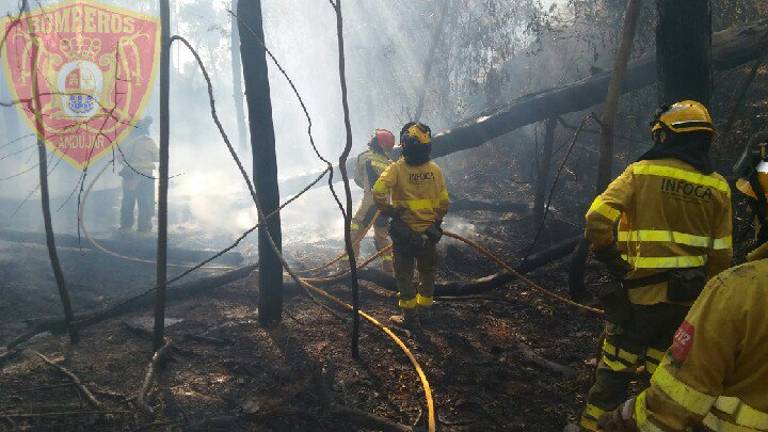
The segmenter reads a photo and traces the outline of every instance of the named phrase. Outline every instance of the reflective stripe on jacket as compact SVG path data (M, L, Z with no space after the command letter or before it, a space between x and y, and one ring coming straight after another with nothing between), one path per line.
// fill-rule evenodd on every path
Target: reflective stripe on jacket
M384 209L391 207L405 210L401 216L403 221L412 229L417 232L423 232L435 221L443 218L447 212L449 204L449 198L442 171L436 163L430 161L418 166L409 166L402 157L386 169L375 184L373 188L374 198L379 208Z
M586 215L586 236L597 250L616 242L624 258L633 268L626 278L639 279L672 269L705 267L710 278L730 266L732 255L732 216L730 187L722 176L716 173L705 175L683 162L675 159L652 160L633 163L595 199ZM666 282L631 289L629 293L632 303L649 305L667 301ZM618 222L618 235L613 234Z
M660 432L683 431L695 425L703 425L711 431L730 432L768 431L768 343L768 277L768 259L762 259L726 271L711 280L688 314L664 360L653 375L650 387L636 399L634 409L634 417L639 430L646 432ZM764 247L761 258L765 258L766 251Z

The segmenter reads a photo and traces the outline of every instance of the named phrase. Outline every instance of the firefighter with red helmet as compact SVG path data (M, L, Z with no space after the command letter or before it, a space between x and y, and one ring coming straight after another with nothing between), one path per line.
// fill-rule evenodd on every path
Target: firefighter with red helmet
M355 255L359 257L360 247L360 241L366 234L373 223L375 245L378 251L387 248L391 243L387 230L387 218L379 214L373 197L372 188L382 173L392 162L388 155L394 147L395 141L393 133L385 129L376 129L368 144L368 149L357 157L354 175L354 182L364 190L363 198L352 220L351 229ZM392 252L390 251L383 255L382 269L389 273L393 273Z

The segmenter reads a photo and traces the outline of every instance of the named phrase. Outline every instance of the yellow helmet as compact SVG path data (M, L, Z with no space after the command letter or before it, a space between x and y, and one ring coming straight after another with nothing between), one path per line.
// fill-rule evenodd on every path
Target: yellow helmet
M418 122L412 122L405 125L401 131L401 143L405 146L412 144L419 144L426 145L431 144L431 129L427 126Z
M711 116L707 109L702 103L691 100L686 100L677 102L670 106L663 106L657 112L651 125L652 127L651 131L654 136L660 131L667 129L673 133L687 133L701 131L714 133L714 128Z

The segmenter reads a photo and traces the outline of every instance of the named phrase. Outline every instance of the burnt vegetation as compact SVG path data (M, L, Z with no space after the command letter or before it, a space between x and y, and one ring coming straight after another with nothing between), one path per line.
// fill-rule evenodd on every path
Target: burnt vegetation
M582 239L584 214L596 192L651 145L648 120L659 104L688 95L680 82L705 91L719 135L711 149L715 168L732 182L732 167L750 137L768 127L768 6L762 0L711 0L696 19L711 28L711 44L702 43L711 76L691 81L677 56L674 1L610 0L405 0L305 2L202 0L144 2L103 1L160 20L163 33L158 35L158 78L145 114L157 116L152 137L159 137L159 172L145 180L159 183L158 214L150 234L117 233L123 142L99 129L98 138L115 144L102 159L75 169L47 144L41 97L59 96L35 90L31 99L17 99L4 70L0 100L0 431L30 430L147 431L315 431L330 430L555 431L576 418L593 377L602 325L600 308L580 303L606 274L588 255ZM374 128L398 129L418 118L434 130L433 155L445 174L452 203L440 244L434 312L419 334L389 320L398 314L395 279L376 267L382 255L364 238L360 256L354 257L351 219L359 194L348 175ZM8 35L38 8L54 8L58 2L3 1L2 48L14 43ZM749 238L751 216L734 193L736 261L743 261ZM680 181L663 185L671 193L699 195L706 192ZM116 105L99 107L106 121L117 118Z

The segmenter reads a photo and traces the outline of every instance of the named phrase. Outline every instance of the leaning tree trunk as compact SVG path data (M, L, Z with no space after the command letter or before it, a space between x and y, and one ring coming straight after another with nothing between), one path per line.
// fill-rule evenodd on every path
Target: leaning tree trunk
M240 36L237 21L237 17L232 17L231 26L231 61L233 80L233 96L236 112L236 118L238 129L238 136L239 150L243 152L247 150L247 139L246 118L244 110L244 101L242 83L242 69L240 49ZM232 0L231 11L237 11L239 0Z
M613 160L614 134L614 126L620 97L624 83L628 63L633 47L635 32L640 11L641 0L629 0L625 15L620 44L618 49L603 111L601 123L602 127L600 149L600 155L596 182L595 195L600 194L608 185L612 176L611 172ZM586 292L584 285L584 268L588 253L588 243L584 239L578 246L571 261L571 268L569 274L569 291L571 296L576 299L582 299Z
M70 298L57 253L50 209L50 203L48 177L47 152L45 144L45 127L42 116L42 109L37 72L40 46L41 42L35 33L31 31L32 45L31 57L32 93L32 104L35 120L35 128L38 135L37 142L39 161L39 177L41 196L42 212L46 236L47 247L50 261L54 274L63 308L71 343L75 344L79 342L79 336L77 328L73 321L74 317ZM24 1L22 5L23 9L26 14L30 13L28 1Z
M263 44L264 39L261 0L253 0L246 2L239 2L237 12L238 24L241 41L240 47L243 66L253 160L254 181L258 200L261 206L261 213L267 215L276 211L279 205L279 194L275 145L275 137L265 48ZM265 326L280 322L283 303L283 276L281 260L271 246L270 235L278 251L282 251L282 235L279 212L268 220L260 221L258 246L259 252L259 322Z
M169 161L169 138L170 134L169 113L171 52L170 41L170 11L169 0L160 0L161 30L160 73L160 117L159 172L158 217L157 221L158 229L158 236L156 280L158 287L156 292L154 330L153 335L153 347L156 352L164 345L164 331L167 271L167 237L168 203Z
M687 99L697 100L708 107L712 92L712 31L711 0L657 0L658 20L656 31L656 45L658 92L659 104L671 103Z
M502 106L479 113L475 116L433 136L433 150L432 157L436 158L477 147L521 127L553 117L584 110L604 102L611 77L611 72L603 72L582 80L518 98ZM759 57L763 51L762 37L768 29L768 20L762 20L743 26L735 26L713 34L712 62L715 70L727 70L753 61ZM654 55L647 55L629 65L622 92L634 91L656 83L655 77L656 60ZM283 191L287 194L299 193L307 183L315 179L320 173L316 172L287 179L283 183ZM352 160L349 165L351 170Z

